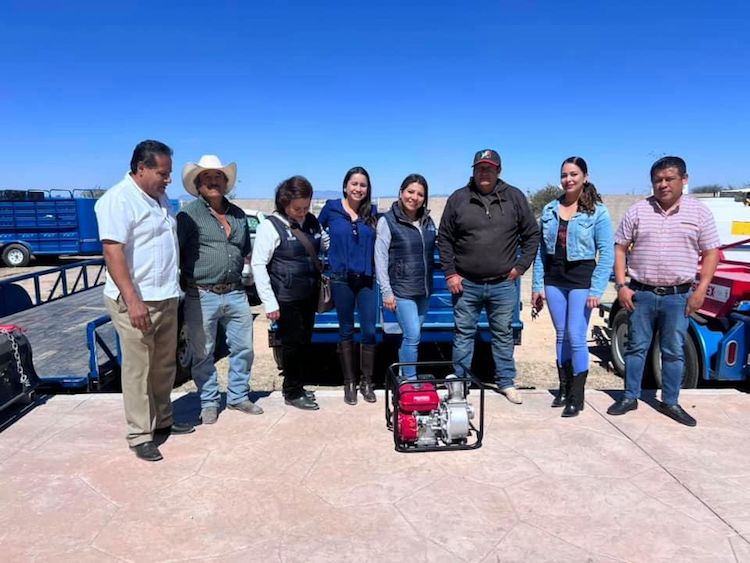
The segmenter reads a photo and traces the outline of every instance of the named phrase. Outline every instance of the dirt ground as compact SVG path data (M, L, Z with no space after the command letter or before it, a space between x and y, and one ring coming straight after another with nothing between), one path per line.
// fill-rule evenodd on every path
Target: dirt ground
M522 302L524 306L521 315L524 326L521 345L516 347L515 356L518 373L516 383L519 388L554 389L557 385L557 374L555 366L554 330L546 308L535 320L530 319L530 298L531 276L528 271L522 282ZM254 309L258 314L254 323L254 348L255 354L251 378L251 389L257 393L281 390L282 378L281 372L277 369L267 338L268 324L261 306ZM598 312L593 312L589 335L589 348L591 360L590 372L586 386L593 389L621 389L623 385L622 379L613 372L609 360L609 346L593 336L600 333L605 326L604 319L599 317ZM324 385L309 385L311 389L320 388L335 389L340 387L340 382L330 378L325 374L321 374ZM217 364L222 390L226 387L227 359L222 359ZM179 388L183 391L195 391L195 384L191 381ZM611 289L604 297L604 301L613 299L615 293Z

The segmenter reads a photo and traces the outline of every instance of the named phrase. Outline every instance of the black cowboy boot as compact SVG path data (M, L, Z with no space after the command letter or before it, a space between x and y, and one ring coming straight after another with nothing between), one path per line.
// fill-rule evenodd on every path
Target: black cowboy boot
M571 379L570 388L565 407L561 417L576 417L584 408L585 385L588 373L588 370L575 375Z
M559 382L559 388L551 406L554 407L564 407L566 402L566 397L569 391L571 364L570 362L567 362L561 366L557 363L557 367Z
M354 363L354 343L350 340L339 342L337 349L339 360L344 381L344 399L347 404L353 405L357 405L357 394L356 375Z
M374 393L372 380L373 376L375 360L375 345L361 344L360 366L362 374L360 384L360 391L365 401L372 403L376 402L376 397Z

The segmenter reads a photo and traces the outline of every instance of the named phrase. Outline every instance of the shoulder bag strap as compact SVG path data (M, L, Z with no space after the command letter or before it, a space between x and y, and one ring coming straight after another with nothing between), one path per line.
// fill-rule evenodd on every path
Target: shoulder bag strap
M317 270L322 274L323 270L323 267L310 241L309 240L300 229L290 228L291 231L304 247L313 260L314 263Z

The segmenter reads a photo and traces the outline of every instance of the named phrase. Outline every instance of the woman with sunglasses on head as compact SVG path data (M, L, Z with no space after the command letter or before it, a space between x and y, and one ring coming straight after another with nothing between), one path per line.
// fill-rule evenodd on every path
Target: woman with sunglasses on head
M587 334L591 311L599 305L613 269L614 259L614 239L610 215L594 185L589 181L587 164L582 157L570 157L562 163L560 176L563 195L547 204L543 209L540 220L541 242L533 267L532 290L532 309L540 311L546 298L556 333L557 367L560 385L552 407L565 406L562 417L575 417L584 406L584 391L589 365Z
M436 228L427 208L428 196L428 184L424 177L418 174L410 174L403 181L400 187L398 200L378 221L375 248L376 271L384 307L395 314L402 331L402 341L399 350L399 361L403 363L417 362L418 348L421 336L421 329L429 303L433 279L432 275L436 233ZM401 371L402 376L409 379L416 378L416 366L404 366Z
M374 287L374 250L376 231L377 214L371 203L371 186L369 174L363 167L356 166L347 172L343 182L343 199L327 200L318 218L322 228L326 229L330 238L329 249L329 259L331 286L339 325L339 341L337 349L345 386L344 398L346 403L353 405L357 403L357 382L359 371L361 375L359 387L365 401L376 402L372 381L375 359L375 347L376 297ZM361 343L359 360L355 357L354 334L354 313L356 307L359 319Z

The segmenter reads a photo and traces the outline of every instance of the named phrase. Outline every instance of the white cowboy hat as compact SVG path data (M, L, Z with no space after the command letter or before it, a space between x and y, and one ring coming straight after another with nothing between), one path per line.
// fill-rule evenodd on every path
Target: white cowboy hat
M233 162L225 166L221 162L218 156L214 155L203 155L197 163L188 163L183 167L182 176L183 185L187 192L195 197L199 197L198 191L195 185L195 178L202 172L206 170L221 170L227 177L227 194L233 190L236 179L236 163Z

